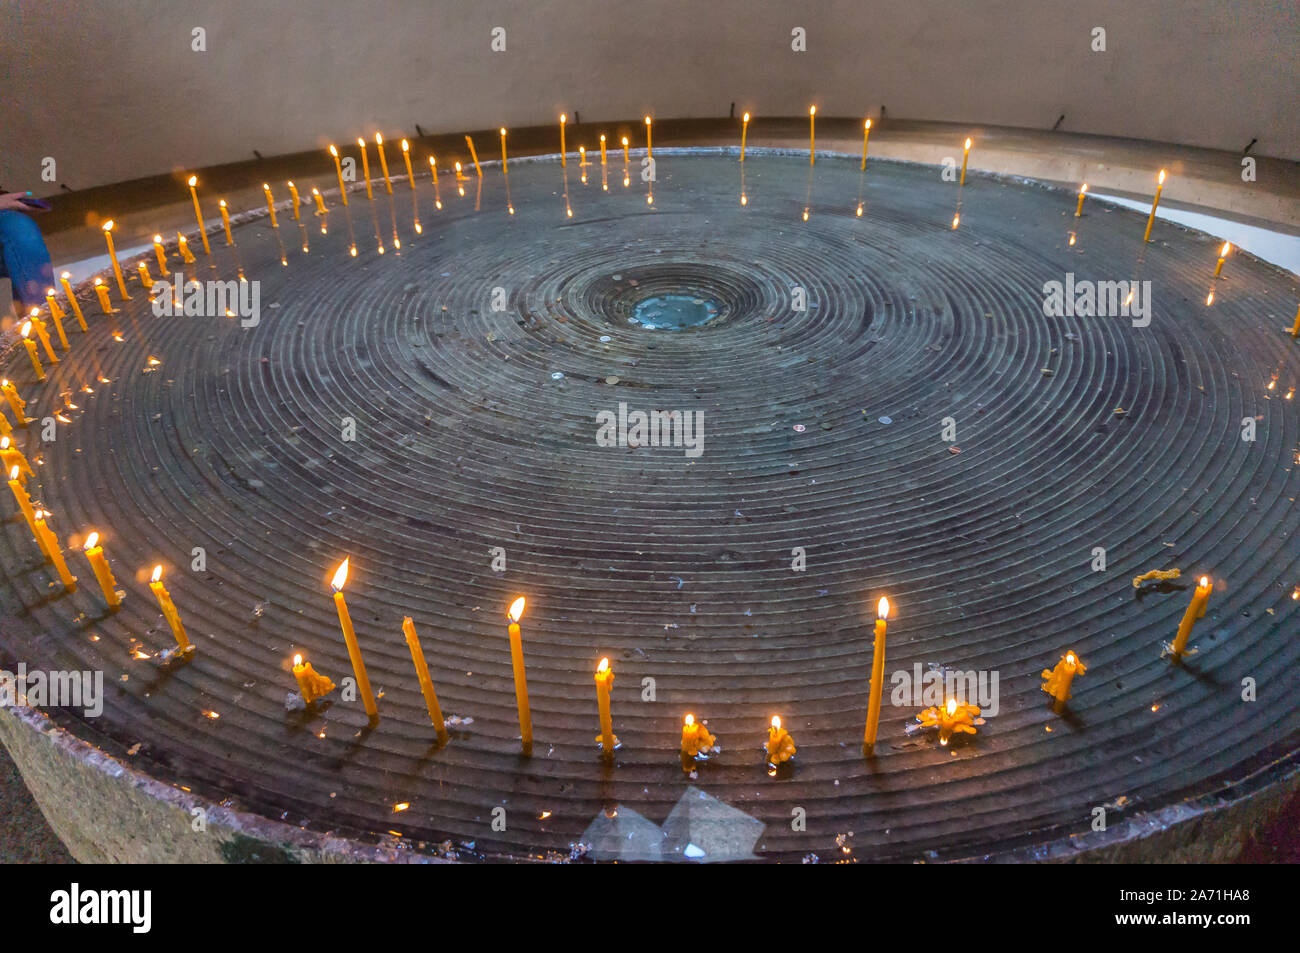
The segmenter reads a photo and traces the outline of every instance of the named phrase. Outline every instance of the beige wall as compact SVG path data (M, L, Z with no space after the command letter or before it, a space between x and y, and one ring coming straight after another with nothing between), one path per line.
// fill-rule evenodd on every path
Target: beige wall
M731 101L760 115L799 115L814 101L823 116L876 114L884 102L891 116L1044 128L1065 113L1064 129L1239 150L1257 136L1256 154L1300 159L1300 55L1300 5L1291 0L813 0L805 3L739 0L184 0L0 0L0 71L6 87L0 146L0 181L7 187L54 191L38 179L42 156L56 157L60 182L79 188L186 168L296 151L378 129L393 137L421 125L427 132L542 123L564 110L581 112L584 122L629 117L650 110L661 117L725 116ZM1105 26L1109 52L1090 51L1090 30ZM488 49L493 26L507 28L507 52ZM190 51L190 30L206 28L208 52ZM791 52L790 31L806 27L808 52Z

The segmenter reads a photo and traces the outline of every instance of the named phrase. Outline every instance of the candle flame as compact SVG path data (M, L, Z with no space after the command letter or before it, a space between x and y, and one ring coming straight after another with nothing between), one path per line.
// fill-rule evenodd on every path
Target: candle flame
M341 591L347 579L350 557L347 557L340 565L336 571L332 579L331 584L332 589L336 592Z
M403 138L401 141L401 147L403 152L409 152L409 143L407 139Z
M600 140L603 144L606 140L606 135L602 133L600 136Z
M1080 194L1086 193L1088 187L1086 182L1081 185Z
M11 481L15 481L18 479L19 471L19 465L14 465L11 469L9 477Z
M156 583L160 581L162 573L162 567L160 563L154 567L151 578L151 582Z
M512 622L518 623L523 613L526 604L526 600L524 596L518 596L511 604L508 611L508 616Z
M114 225L114 220L110 219L103 223L102 227L105 232L109 232L113 229Z
M506 131L505 127L501 127L499 131L501 136L504 137L506 136Z
M622 137L622 145L626 147L628 144L628 138L626 137Z
M882 596L878 603L878 618L882 620L887 619L890 608L890 604L886 596Z
M773 715L771 719L771 727L776 730L780 730L782 726L782 722L779 715Z
M607 672L610 667L608 658L602 658L598 664L597 673L600 674Z
M31 322L27 320L23 325L20 331L21 336L25 338L29 336L31 328Z
M188 180L188 185L192 188L197 185L197 178L195 175L191 175Z
M337 157L338 153L337 149L335 145L331 144L329 147L329 151L331 155Z
M954 216L952 223L952 228L955 229L957 228L959 224L960 218L959 214Z
M1158 184L1163 184L1166 178L1166 172L1164 169L1160 169L1158 176Z
M750 115L748 112L744 112L742 121L746 123L750 121Z
M1065 659L1068 665L1073 666L1076 664L1076 657L1072 651L1066 653Z
M686 713L684 720L684 724L687 728L694 725L694 718L692 713Z
M66 279L70 278L70 272L66 271L63 271L60 276L62 279Z
M965 139L964 146L964 151L969 151L972 146L972 139L968 137Z
M153 242L156 244L162 244L162 236L159 234L155 234L153 237Z
M560 117L560 121L563 126L567 121L567 114L562 113Z
M652 122L651 116L647 115L644 120L646 125L650 126Z
M357 144L364 150L365 145L365 141L362 137L358 137Z
M1220 257L1225 257L1229 252L1231 248L1230 242L1225 242L1223 245L1220 253Z
M872 123L871 119L867 118L863 127L868 131L871 127Z
M0 437L0 450L4 449L8 449L10 445L10 439L7 435L3 437Z
M303 657L300 653L293 656L293 666L296 668L302 666L303 662Z
M99 533L96 531L92 531L87 537L83 545L84 550L88 551L97 545L99 538ZM17 469L15 466L15 472Z
M949 699L946 704L946 711L949 716L955 714L957 703L955 699Z
M382 134L376 132L375 137L376 142L379 146L383 144L383 139Z
M1204 588L1209 586L1209 581L1207 576L1202 576L1200 579L1200 587Z

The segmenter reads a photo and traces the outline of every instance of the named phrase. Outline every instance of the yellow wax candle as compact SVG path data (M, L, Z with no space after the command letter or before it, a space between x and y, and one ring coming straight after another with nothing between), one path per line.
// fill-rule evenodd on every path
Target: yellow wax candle
M49 511L39 510L35 512L35 526L37 538L46 554L49 562L53 564L58 575L67 592L76 592L76 577L70 573L57 536L48 526L46 521L50 515Z
M161 581L162 565L156 565L153 571L150 586L164 615L168 622L179 649L179 653L187 653L193 650L193 646L187 638L182 621L168 592Z
M1300 338L1300 305L1297 309L1296 319L1291 331L1291 336L1294 338Z
M10 435L0 436L0 464L5 472L12 472L17 469L22 480L28 477L35 478L35 474L23 452L13 445Z
M323 197L317 188L313 188L312 191L313 198L316 206L316 215L323 215L327 214L327 209L324 203Z
M99 536L98 532L92 532L87 538L83 546L84 551L107 603L110 608L117 608L121 603L121 598L117 590L117 584L101 548L98 544Z
M607 145L606 135L602 133L600 137L601 165L606 166L606 143Z
M480 178L482 175L481 168L477 156L474 144L471 137L466 134L465 138L474 164L476 168L476 173Z
M1052 670L1043 670L1041 677L1045 680L1041 689L1051 695L1054 700L1053 709L1060 714L1070 697L1070 687L1075 675L1086 673L1086 667L1073 651L1068 651Z
M1207 576L1203 576L1195 589L1190 603L1180 623L1176 636L1169 653L1176 659L1185 654L1187 641L1197 620L1205 614L1209 597L1213 588L1212 583Z
M1158 205L1166 177L1166 171L1162 168L1158 174L1158 185L1153 200L1148 220L1144 234L1144 242L1149 242L1152 229Z
M742 119L742 136L739 162L744 162L746 149L747 135L747 129L751 118L749 112L744 112Z
M621 142L625 156L625 165L630 161L629 144L628 137L623 136Z
M408 180L410 187L413 192L416 190L413 173L410 160L410 149L408 140L404 138L401 141L402 156L408 176Z
M501 144L502 164L503 174L508 173L508 165L506 139L506 129L502 126L499 131L500 133Z
M39 312L38 308L33 308L29 315L30 322L51 364L59 364L59 359L53 349L45 324L39 317Z
M964 185L964 183L969 155L972 145L972 139L968 137L964 143L964 148L963 161L959 185Z
M816 108L814 104L809 110L810 124L810 165L815 164L815 118Z
M148 271L146 262L142 260L138 263L137 268L138 274L142 285L146 290L150 290L153 285L153 281Z
M88 329L82 311L70 285L70 273L66 271L61 274L60 281L66 297L71 307L81 329L85 333Z
M2 413L0 413L0 435L5 436L11 436L13 432L12 426L10 424L7 417Z
M865 171L868 146L869 134L872 124L871 119L867 118L864 124L864 132L863 151L860 171Z
M9 406L15 418L15 422L20 426L30 423L31 419L25 416L25 409L26 403L18 393L16 386L7 379L2 379L0 383L0 390Z
M39 534L36 529L36 518L30 497L19 478L17 466L10 469L8 483L18 505L33 535L39 538Z
M875 624L872 672L866 725L863 746L863 754L869 756L873 754L878 730L881 704L884 691L884 667L887 621L890 606L887 597L882 596L878 603L878 617Z
M63 325L62 320L65 315L55 299L55 292L53 288L48 288L46 294L46 299L50 312L51 318L54 322L61 347L65 352L70 349Z
M165 250L162 242L162 238L160 234L156 234L153 238L153 246L160 270L160 275L167 278L170 274L167 265Z
M1220 277L1227 256L1232 248L1230 242L1224 242L1213 274L1216 278Z
M769 765L778 765L789 761L797 752L792 736L782 727L782 722L779 715L773 715L768 732L768 739L764 746Z
M197 261L189 249L188 242L184 235L178 232L177 234L178 242L178 250L182 258L185 263L193 263Z
M565 142L565 129L567 121L567 114L562 114L560 118L560 150L562 166L567 166L567 158Z
M127 291L123 275L115 251L114 243L112 237L112 230L115 223L110 219L103 224L102 229L105 237L112 266L123 300L129 300L130 296Z
M377 709L375 701L342 590L347 578L350 557L345 559L336 572L331 582L337 613L356 679L359 692L367 715L372 721L377 719Z
M387 165L385 152L383 146L383 139L382 134L376 132L375 137L376 146L381 165L381 169L385 182L387 193L392 195L392 188Z
M595 673L595 679L597 691L598 709L601 732L596 740L601 744L603 757L609 759L613 757L618 741L612 730L612 722L610 692L614 675L607 658L602 658Z
M918 722L926 728L938 728L938 738L941 746L947 746L953 734L976 734L976 719L980 711L978 706L971 704L961 704L950 698L942 708L934 707L928 708L917 716Z
M373 200L373 194L369 172L368 159L365 140L359 137L357 141L359 147L360 147L363 166L363 174L365 182L367 195L368 199Z
M278 228L278 223L276 217L273 197L268 183L264 183L263 187L272 228Z
M418 679L430 719L436 730L439 742L445 744L447 740L445 721L428 670L425 658L411 617L407 616L403 621L403 630L416 670Z
M310 663L304 662L302 654L295 654L292 665L292 670L305 703L310 704L332 691L335 687L334 683L327 677L316 672Z
M1075 216L1076 218L1081 217L1082 210L1088 187L1087 183L1083 183L1079 192Z
M647 144L647 156L652 158L652 119L648 114L644 120L646 128Z
M344 206L348 205L347 193L342 176L341 168L341 164L338 151L335 145L330 144L329 151L335 162L340 193Z
M291 180L286 182L291 194L291 199L293 211L293 217L295 221L300 221L300 214L299 210L300 200L298 191L294 182Z
M32 325L30 321L24 323L20 330L21 337L28 354L38 381L42 382L46 381L46 375L38 355L36 343L30 339Z
M510 623L508 630L523 751L527 756L532 754L532 733L531 718L522 648L521 631L519 622L525 607L525 597L519 596L511 605L508 611Z
M698 759L702 760L705 755L714 745L716 740L702 723L697 723L692 713L687 713L684 717L681 739L680 753L684 763Z
M206 234L206 231L196 191L197 181L197 177L192 175L188 180L188 184L191 194L198 228L204 249L206 255L211 255L210 248Z

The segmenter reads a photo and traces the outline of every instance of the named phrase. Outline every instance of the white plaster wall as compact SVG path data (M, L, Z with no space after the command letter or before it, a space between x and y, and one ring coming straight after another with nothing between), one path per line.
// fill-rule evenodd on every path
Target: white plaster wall
M653 112L661 117L726 116L731 100L757 114L796 115L816 101L821 116L876 114L883 102L893 117L1047 128L1064 112L1064 129L1238 150L1257 137L1256 154L1300 159L1300 56L1300 4L1290 0L815 0L257 0L0 0L0 71L5 103L0 125L0 181L7 187L54 191L38 180L42 156L56 157L60 182L79 188L182 169L306 149L380 129L392 138L420 124L428 132L534 124L579 109L585 123ZM790 51L793 26L807 28L808 52ZM1090 51L1092 27L1106 27L1108 52ZM490 52L490 30L507 28L507 52ZM208 52L191 52L190 30L206 28Z

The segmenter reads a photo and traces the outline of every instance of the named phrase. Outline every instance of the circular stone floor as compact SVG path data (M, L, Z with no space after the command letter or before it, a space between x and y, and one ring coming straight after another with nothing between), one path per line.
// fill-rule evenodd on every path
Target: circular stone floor
M1206 307L1217 243L1161 221L1144 247L1144 216L1094 202L1075 220L1073 194L973 175L961 191L930 167L873 162L863 182L856 161L751 155L744 169L732 157L660 154L652 205L637 165L586 170L549 161L511 163L509 199L498 167L458 191L444 173L439 212L429 178L330 207L327 235L306 202L302 222L255 220L185 270L187 277L260 280L261 325L244 329L234 317L154 318L139 287L121 314L106 319L83 297L92 329L39 387L19 350L6 364L39 417L61 406L70 421L47 446L35 489L70 547L97 528L127 599L109 616L81 554L69 557L82 589L62 595L15 515L0 536L3 661L36 668L101 669L110 688L102 718L56 712L59 723L138 769L241 809L339 835L431 846L450 839L462 858L562 857L619 812L641 845L693 786L767 826L722 811L738 857L836 857L842 833L859 860L970 856L1087 832L1097 805L1119 815L1169 806L1295 751L1298 726L1299 440L1300 347L1282 332L1296 311L1296 278L1242 254L1233 256ZM919 708L885 704L875 760L860 756L876 599L892 600L886 675L936 667L998 674L999 709L970 741L947 748L903 730ZM335 700L318 714L286 711L295 650L336 681L351 673L327 582L344 555L353 560L346 593L383 720L369 732L359 703ZM1043 317L1043 284L1074 279L1151 281L1151 325L1120 317ZM703 413L703 454L675 447L598 447L596 415L636 409ZM504 610L520 592L536 749L521 758ZM157 561L199 652L191 663L164 671L153 657L172 642L146 582ZM413 615L445 714L464 721L436 748L400 625ZM698 297L719 313L696 328L647 330L627 319L653 295ZM1184 667L1161 659L1201 572L1216 586ZM691 781L676 758L683 712L707 719L723 750ZM1052 715L1038 677L1070 646L1086 660L1067 718ZM603 655L614 662L615 766L599 759L593 670ZM780 712L799 746L793 770L771 779L758 752L771 714ZM1177 566L1182 581L1138 593L1134 574ZM206 549L206 572L190 571L193 547ZM1242 702L1242 679L1256 680L1258 701ZM1244 417L1256 418L1256 441L1241 440ZM492 571L493 548L505 548L506 572Z

